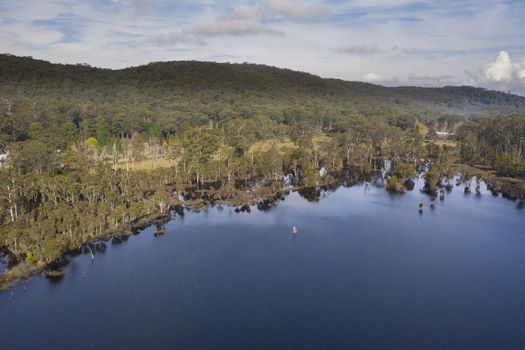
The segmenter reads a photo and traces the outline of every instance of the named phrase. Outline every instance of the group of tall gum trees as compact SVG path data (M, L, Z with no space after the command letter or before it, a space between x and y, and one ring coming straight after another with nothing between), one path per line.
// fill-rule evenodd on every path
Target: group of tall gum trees
M525 114L514 114L514 115L498 118L483 119L482 121L466 123L460 130L457 136L460 146L460 154L463 161L472 164L476 164L485 165L494 168L499 175L513 177L525 177Z
M173 174L166 170L160 170L154 174L150 172L116 172L100 163L95 169L81 168L58 175L30 172L21 175L16 173L11 169L0 172L0 182L2 189L0 201L3 210L1 239L3 244L16 256L24 256L29 253L37 259L49 263L56 259L65 251L78 248L81 244L98 237L102 237L109 231L114 231L125 228L127 223L156 212L163 213L176 201L171 192Z

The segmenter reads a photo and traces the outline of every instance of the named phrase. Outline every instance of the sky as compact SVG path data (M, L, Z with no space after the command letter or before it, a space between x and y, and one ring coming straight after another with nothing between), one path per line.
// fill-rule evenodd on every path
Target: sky
M57 63L87 63L93 66L108 68L122 68L156 61L189 60L264 64L308 72L324 77L375 83L389 86L408 85L426 86L469 85L512 92L525 95L525 0L347 0L262 0L256 1L182 0L0 0L0 52L42 59Z

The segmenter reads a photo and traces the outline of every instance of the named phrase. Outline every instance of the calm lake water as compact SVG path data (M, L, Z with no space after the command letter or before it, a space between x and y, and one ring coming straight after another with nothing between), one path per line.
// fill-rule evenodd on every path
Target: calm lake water
M524 348L525 337L525 210L518 209L515 202L493 197L483 189L482 195L464 195L462 187L456 187L433 211L429 207L429 198L416 189L404 195L390 195L383 189L358 185L328 193L318 202L308 202L294 192L270 211L235 214L231 208L212 208L208 212L190 213L167 224L165 236L154 237L152 227L119 246L110 246L105 254L97 254L94 264L87 254L72 259L62 280L54 283L38 276L0 295L0 348L5 349L104 349L127 348L218 349L258 349L439 348L503 349ZM426 204L421 216L416 207L421 200ZM292 235L292 225L298 226L297 236Z

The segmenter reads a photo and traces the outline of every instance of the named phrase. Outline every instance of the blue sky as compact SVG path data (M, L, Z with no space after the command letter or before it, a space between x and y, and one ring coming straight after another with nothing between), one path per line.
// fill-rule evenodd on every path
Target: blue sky
M387 85L409 85L434 86L467 84L525 94L525 0L441 0L408 1L404 0L264 0L256 1L186 0L177 1L153 0L0 0L0 52L34 57L62 63L88 63L98 67L121 68L155 61L188 60L260 63L310 72L321 76L366 81Z

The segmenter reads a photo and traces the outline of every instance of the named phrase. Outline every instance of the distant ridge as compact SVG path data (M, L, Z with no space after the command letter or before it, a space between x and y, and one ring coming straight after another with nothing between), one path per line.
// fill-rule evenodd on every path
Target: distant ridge
M441 88L405 87L387 87L366 83L321 78L312 74L257 64L240 64L188 61L154 62L145 65L116 70L97 68L82 64L73 65L53 64L42 60L5 54L0 54L0 92L6 94L10 90L30 89L32 94L51 97L56 93L59 97L88 98L102 102L106 99L128 99L132 96L151 105L150 98L154 98L156 108L163 109L166 102L157 99L171 100L175 98L192 100L199 99L206 105L208 98L217 101L226 99L233 103L246 100L256 104L274 103L274 107L284 104L304 104L314 100L342 107L351 104L357 112L365 115L384 112L389 113L400 108L412 111L421 110L462 115L495 109L500 113L511 113L525 110L525 97L507 93L466 86L446 86Z

